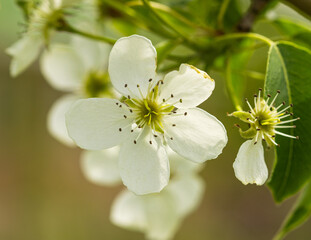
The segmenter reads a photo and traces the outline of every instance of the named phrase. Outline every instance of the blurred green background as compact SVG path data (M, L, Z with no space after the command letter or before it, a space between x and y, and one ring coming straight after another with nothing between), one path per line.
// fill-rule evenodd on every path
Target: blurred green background
M46 128L46 121L47 113L53 102L63 94L54 90L45 82L39 70L37 62L19 77L12 79L9 75L10 57L3 52L10 45L21 35L23 19L21 13L12 0L0 0L0 77L1 81L0 92L0 229L0 240L65 240L72 239L77 240L144 239L142 234L118 228L109 222L109 214L111 203L122 187L110 188L95 186L84 179L79 166L79 149L70 149L60 144L49 135ZM280 226L287 212L294 201L294 198L287 200L283 205L276 206L267 187L244 186L235 178L232 165L239 147L244 140L239 135L237 129L233 127L235 119L226 117L226 113L234 110L224 89L224 80L220 74L213 72L209 74L216 80L216 88L213 94L202 107L222 121L228 130L229 142L222 155L216 160L208 161L205 168L201 174L206 184L206 189L204 199L199 209L186 219L176 236L176 240L201 240L206 239L237 240L262 240L271 239ZM298 230L288 235L287 240L303 240L311 238L311 221L309 221ZM248 86L252 93L262 83L253 80ZM265 152L267 164L271 166L272 162L273 150Z

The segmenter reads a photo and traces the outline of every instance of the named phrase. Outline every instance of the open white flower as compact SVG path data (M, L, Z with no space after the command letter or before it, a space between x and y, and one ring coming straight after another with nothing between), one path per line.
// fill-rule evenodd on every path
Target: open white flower
M108 76L108 58L111 47L107 44L102 43L76 36L71 38L71 42L69 45L61 44L55 44L45 51L41 58L41 71L50 85L58 90L70 92L55 102L48 114L48 129L51 135L64 144L70 146L76 145L68 135L65 120L65 115L72 103L81 98L96 97L112 97L115 95Z
M13 59L10 68L11 75L14 77L21 73L23 71L32 63L33 63L38 56L43 45L49 41L51 32L54 29L58 27L65 14L66 10L69 10L74 4L81 0L43 0L37 5L34 4L35 8L31 9L29 18L27 30L23 37L6 50L7 54L13 57Z
M109 73L112 84L125 97L125 101L101 98L94 98L79 100L74 103L66 115L67 128L70 136L81 148L92 150L98 150L112 147L116 145L121 145L119 160L119 165L122 181L130 190L139 195L161 191L167 185L169 178L169 165L166 151L163 144L167 143L175 152L188 159L200 163L218 156L227 142L227 137L225 128L214 116L196 107L210 96L216 84L206 73L186 64L181 65L179 71L173 71L166 75L163 80L157 81L156 71L156 52L149 39L137 35L118 39L112 50L109 59Z
M171 239L179 228L184 218L195 210L199 205L202 199L204 191L204 182L197 173L201 169L203 164L194 163L184 159L168 148L167 148L173 174L172 179L164 190L159 193L141 196L138 196L127 190L123 190L116 198L113 203L110 216L111 222L120 227L143 232L148 239L158 239L160 240ZM117 166L119 146L112 148L99 151L87 151L82 155L81 162L81 169L88 180L98 185L113 186L121 181Z
M285 120L284 119L291 117L293 114L286 111L293 106L292 104L282 109L286 102L282 102L278 107L273 107L279 93L279 90L270 104L269 102L270 96L269 94L266 100L260 97L262 89L259 89L259 94L254 96L254 107L253 109L247 99L245 99L250 109L250 112L238 111L230 114L249 124L250 128L243 132L240 127L240 133L243 138L251 139L253 140L248 140L242 144L233 165L236 177L245 185L254 183L258 185L263 185L268 177L268 170L264 158L264 153L262 144L262 140L266 142L268 146L278 145L275 141L275 135L279 135L291 138L298 139L298 137L279 132L277 129L291 128L295 128L295 125L284 126L283 124L292 123L300 118Z

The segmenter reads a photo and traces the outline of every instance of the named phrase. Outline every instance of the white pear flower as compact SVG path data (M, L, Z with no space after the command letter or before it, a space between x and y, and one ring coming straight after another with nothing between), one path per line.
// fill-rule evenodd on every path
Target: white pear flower
M203 197L204 189L204 182L197 173L204 166L184 159L168 148L167 148L173 175L171 180L166 188L159 193L138 196L128 190L124 190L118 195L114 201L111 209L110 218L113 224L126 229L143 232L147 239L161 240L172 239L174 235L180 227L184 219L198 207ZM88 180L99 185L110 186L118 184L121 180L118 170L118 163L117 165L119 147L112 148L99 151L85 151L81 159L81 167L82 171Z
M68 146L76 146L68 135L65 120L65 115L72 103L81 98L96 97L116 97L108 76L108 58L111 47L107 44L102 43L77 36L72 36L70 44L54 44L42 54L40 63L41 71L50 85L56 89L62 91L70 92L56 101L51 108L48 114L47 124L50 134L60 142Z
M268 170L264 158L264 152L262 144L262 140L266 142L268 146L278 145L275 141L275 135L279 135L291 138L298 139L298 136L294 136L280 132L278 129L295 128L296 126L291 124L293 122L300 119L299 118L289 119L294 114L287 111L293 106L292 104L282 109L286 102L282 102L279 106L275 107L274 104L280 92L278 91L270 104L269 101L272 95L267 95L267 99L265 100L260 96L262 89L259 89L259 93L254 95L254 109L250 104L246 98L246 101L250 109L248 112L240 111L233 112L230 116L234 116L249 124L250 128L243 132L240 127L240 133L243 138L251 139L243 143L240 148L233 164L235 175L244 185L251 184L263 185L268 177ZM284 126L283 124L289 124ZM287 118L288 120L283 120Z
M67 11L69 11L74 4L81 0L41 0L37 5L33 4L34 7L30 10L30 15L27 24L27 30L23 37L6 50L7 54L13 57L10 68L10 72L13 77L17 76L19 74L23 71L32 63L33 63L38 56L42 47L49 41L52 30L59 27L62 22Z
M102 98L94 98L79 100L74 103L66 115L66 120L69 136L82 148L92 150L106 149L121 144L119 159L120 174L123 182L130 190L139 195L161 191L168 183L170 174L167 154L164 144L168 144L175 152L190 160L201 163L207 160L216 158L222 151L227 142L226 130L220 121L208 113L196 107L210 96L216 83L204 72L192 66L185 64L181 65L179 71L173 71L167 74L163 80L157 81L156 71L156 51L150 40L142 36L134 35L119 39L113 47L110 54L108 70L112 84L124 97L124 101Z

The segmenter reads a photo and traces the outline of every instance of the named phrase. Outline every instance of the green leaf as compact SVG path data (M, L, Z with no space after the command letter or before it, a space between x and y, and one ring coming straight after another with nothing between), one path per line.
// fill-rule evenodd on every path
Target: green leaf
M311 177L311 134L311 93L311 73L310 69L311 63L311 52L294 44L287 42L278 42L270 46L265 84L265 93L273 96L277 90L281 91L274 105L278 106L283 100L288 104L294 103L293 111L295 116L302 118L295 122L296 128L284 129L283 133L289 134L295 136L300 136L299 140L276 135L276 142L280 144L276 149L276 158L272 175L268 184L276 201L280 202L286 198L294 194L302 188Z
M300 226L310 217L311 213L311 183L309 183L305 188L298 199L297 200L293 208L287 217L280 231L276 236L274 239L277 240L283 239L289 232L295 229Z
M280 19L277 19L272 22L280 31L286 35L286 37L290 37L291 41L305 45L307 47L311 47L311 30L310 26L304 23L295 21L288 19L282 18L278 18Z

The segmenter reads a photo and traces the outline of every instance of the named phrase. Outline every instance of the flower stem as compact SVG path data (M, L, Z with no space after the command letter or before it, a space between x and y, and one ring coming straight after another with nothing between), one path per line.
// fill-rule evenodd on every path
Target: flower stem
M224 41L241 38L247 38L259 40L265 43L269 46L273 45L274 43L272 40L262 35L255 33L231 33L233 34L222 35L224 36L216 37L214 40L214 44L218 42Z
M115 44L116 40L108 37L95 35L90 33L84 32L73 27L68 24L65 24L67 25L60 30L75 34L92 39L101 41L112 45Z

